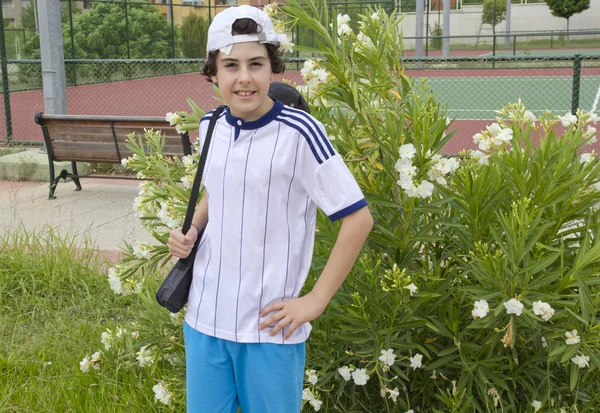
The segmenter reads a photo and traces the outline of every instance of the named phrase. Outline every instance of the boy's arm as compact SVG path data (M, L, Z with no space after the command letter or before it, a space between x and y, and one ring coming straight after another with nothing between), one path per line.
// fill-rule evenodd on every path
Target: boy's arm
M182 232L182 228L173 229L170 233L168 244L170 252L174 257L181 258L187 257L191 251L198 235L198 230L202 230L206 225L208 221L208 195L205 193L197 207L192 220L192 225L188 233L184 235Z
M261 313L262 317L274 312L271 316L264 320L259 326L261 330L272 324L277 323L269 335L276 335L282 328L287 327L284 339L288 339L295 330L304 323L316 319L324 310L333 296L347 276L355 262L373 225L373 220L369 211L368 207L364 207L342 218L342 224L336 242L326 265L320 277L310 293L296 299L273 303L264 308Z

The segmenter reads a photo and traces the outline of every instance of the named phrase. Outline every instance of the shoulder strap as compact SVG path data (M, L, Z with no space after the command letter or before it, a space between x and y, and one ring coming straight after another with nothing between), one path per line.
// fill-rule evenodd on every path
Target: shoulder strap
M211 117L200 157L200 161L198 167L193 184L190 198L182 230L185 235L188 232L191 226L196 204L198 199L200 183L202 179L203 172L206 162L208 151L215 126L219 116L227 106L223 105L216 108Z

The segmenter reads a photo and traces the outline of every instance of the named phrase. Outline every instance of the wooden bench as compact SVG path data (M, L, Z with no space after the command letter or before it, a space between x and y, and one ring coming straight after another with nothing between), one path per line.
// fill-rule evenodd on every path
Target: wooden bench
M50 174L50 188L49 199L54 199L55 189L60 179L72 178L78 191L82 190L79 177L124 179L121 177L112 177L88 175L78 175L76 162L120 164L122 159L132 156L132 152L127 149L126 144L127 135L134 133L144 135L144 129L161 130L162 134L167 136L163 154L173 156L182 156L192 154L188 132L180 134L162 117L89 116L73 115L52 115L37 113L35 117L35 122L40 125L42 129L48 155ZM55 175L54 162L71 161L72 172L63 169L57 178Z

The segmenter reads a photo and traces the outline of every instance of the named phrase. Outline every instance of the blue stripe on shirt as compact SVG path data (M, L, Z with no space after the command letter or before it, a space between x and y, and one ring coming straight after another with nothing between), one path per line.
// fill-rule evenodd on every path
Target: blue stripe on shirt
M305 124L308 122L313 128L313 134L315 130L318 135L317 139L324 145L327 150L325 153L326 159L336 154L328 138L323 132L321 127L317 123L314 117L300 110L285 107L282 114L293 118L301 122L310 128L310 126Z
M368 205L366 200L363 197L363 199L329 216L329 217L331 221L335 221L348 215Z

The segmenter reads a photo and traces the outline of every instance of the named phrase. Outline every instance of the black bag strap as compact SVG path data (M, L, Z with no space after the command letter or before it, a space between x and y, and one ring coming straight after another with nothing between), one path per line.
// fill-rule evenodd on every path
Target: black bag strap
M226 107L224 104L215 109L210 119L205 140L200 157L199 165L196 173L188 206L182 230L183 234L186 234L189 230L191 226L197 200L198 199L200 183L202 179L203 171L205 166L209 148L215 126L220 115Z

